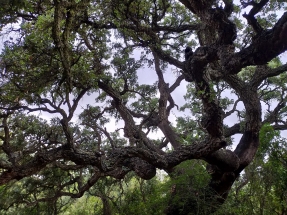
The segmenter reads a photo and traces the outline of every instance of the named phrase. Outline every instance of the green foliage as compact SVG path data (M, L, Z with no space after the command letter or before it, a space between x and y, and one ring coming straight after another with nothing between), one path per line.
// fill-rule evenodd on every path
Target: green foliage
M212 192L206 188L210 180L210 176L204 171L206 167L205 163L201 161L187 161L180 164L176 170L167 181L164 185L171 190L167 194L167 198L169 201L169 209L175 214L209 214L207 204L210 204L205 200L209 199L209 196ZM176 210L173 210L175 205Z
M126 189L121 197L121 201L118 201L114 203L117 209L115 214L140 214L144 215L153 214L158 215L162 214L166 203L165 196L166 195L162 187L162 182L156 179L154 179L147 181L141 180L143 179L133 178L128 184L125 189Z
M203 86L203 82L196 84L194 80L190 81L185 70L192 74L186 67L190 62L184 61L184 49L189 45L194 50L198 50L196 68L202 67L206 79L212 79L208 85L210 89L209 102L214 102L224 117L234 114L236 119L235 128L241 127L233 133L243 133L250 122L246 122L247 111L237 108L237 103L242 99L233 82L240 81L247 86L262 73L273 69L285 69L278 57L263 65L255 66L256 58L237 74L224 74L220 72L227 64L230 56L237 55L257 39L257 34L253 27L242 20L243 5L234 5L234 10L229 17L227 5L231 0L222 1L130 0L0 0L0 30L5 40L0 57L0 182L6 184L0 186L0 214L121 214L158 215L165 214L167 209L174 209L177 214L209 214L212 207L217 207L222 198L208 189L211 179L206 169L206 163L191 156L183 156L186 161L175 167L167 168L165 163L174 156L171 152L178 152L173 163L178 164L184 150L210 137L201 122L207 108L201 100L206 93L204 89L199 90L195 86ZM258 86L258 99L265 104L264 123L259 133L260 147L253 162L236 182L226 203L218 214L259 214L286 213L287 163L286 142L277 130L286 120L287 113L286 100L286 88L287 72L275 71ZM238 53L226 53L226 47L218 40L220 31L213 31L210 21L218 16L236 24L237 38L232 47ZM268 32L278 20L277 10L286 10L286 2L272 0L257 14L256 21ZM156 167L169 172L146 181L140 178L138 173L147 174L143 169L147 166L151 173ZM184 81L188 81L183 104L175 104L175 94ZM135 166L129 161L134 158L140 159L141 165ZM200 17L208 6L211 17ZM220 137L232 145L234 137ZM192 4L198 4L200 13L195 14ZM194 157L206 160L206 153ZM173 138L179 146L171 147ZM231 84L227 84L227 78L232 79ZM223 129L228 130L230 126L225 125ZM217 28L225 20L217 23ZM169 74L170 69L177 72ZM199 153L205 149L200 146ZM204 51L200 53L199 45ZM212 54L204 53L211 50ZM141 73L144 78L139 80Z
M159 173L157 177L147 181L134 176L134 174L131 174L122 181L108 180L110 181L103 180L102 186L100 182L88 193L93 197L83 197L73 202L71 207L68 207L66 211L62 214L82 214L80 209L84 201L87 207L83 209L83 211L96 214L103 212L103 205L101 199L102 196L107 196L109 200L109 204L111 208L112 214L124 215L133 214L146 215L150 214L163 215L167 204L172 205L174 204L182 206L182 212L192 197L198 204L193 207L204 209L206 203L203 197L206 193L204 189L209 182L209 178L208 174L203 174L203 170L206 168L204 162L188 161L179 165L177 171L185 174L174 173L171 177L167 175ZM175 191L178 195L174 195Z

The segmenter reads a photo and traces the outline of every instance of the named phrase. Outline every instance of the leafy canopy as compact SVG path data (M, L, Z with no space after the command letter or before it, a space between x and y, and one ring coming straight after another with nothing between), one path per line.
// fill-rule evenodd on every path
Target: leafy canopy
M286 3L282 1L264 0L259 1L205 0L198 1L186 0L38 0L2 1L0 5L0 27L4 43L0 59L0 186L0 192L7 197L1 203L1 209L8 210L16 203L24 209L27 203L30 207L28 213L49 209L47 213L60 213L72 199L81 197L90 191L101 200L105 215L114 212L110 203L119 204L112 197L116 198L122 185L115 181L129 178L128 183L134 184L134 180L151 180L159 169L164 170L172 181L169 185L171 189L164 207L159 209L159 213L172 214L209 214L216 211L225 200L233 184L243 170L255 159L263 162L270 150L279 150L283 146L268 136L262 138L262 130L283 131L287 129L286 113L287 65L281 62L279 56L287 50L287 22ZM185 161L190 169L194 162L199 165L192 177L184 177L185 169L178 165ZM257 163L263 168L277 164L270 153L268 163ZM130 197L128 192L121 207L133 209L128 203ZM153 188L158 182L151 182L149 192L157 192ZM176 181L182 177L186 183L182 186ZM191 195L185 196L184 190L189 191ZM136 198L145 193L135 193ZM272 133L275 137L281 133ZM266 180L264 175L259 180ZM260 143L263 147L258 151Z

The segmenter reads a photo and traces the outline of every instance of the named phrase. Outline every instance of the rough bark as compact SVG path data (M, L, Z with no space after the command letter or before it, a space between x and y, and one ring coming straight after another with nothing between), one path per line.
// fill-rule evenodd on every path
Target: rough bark
M97 20L89 9L93 1L86 0L73 3L55 0L47 5L53 9L52 21L47 24L51 38L52 44L49 50L40 50L37 57L46 56L42 63L35 60L34 67L43 64L43 72L38 72L32 82L27 74L17 70L19 66L11 57L1 59L1 77L10 82L16 93L1 99L1 151L8 159L0 159L0 185L37 174L42 170L51 166L70 171L92 166L93 173L84 185L77 176L67 182L57 191L55 196L42 198L38 202L54 200L62 196L80 197L94 185L100 178L109 176L118 179L123 179L128 172L133 171L141 178L148 180L155 176L157 167L171 174L181 162L193 159L200 159L208 162L207 169L212 179L202 196L191 196L183 212L176 204L166 208L166 214L197 214L199 209L195 207L197 199L209 201L211 206L203 213L211 213L224 202L235 180L254 158L259 146L259 133L262 123L274 123L273 127L278 130L287 130L287 122L278 122L278 118L287 101L282 91L281 99L274 109L269 109L270 115L263 122L260 100L259 87L266 78L276 76L286 72L287 66L283 65L273 69L266 66L269 61L287 50L287 11L282 15L271 29L264 29L255 17L270 1L263 0L258 3L252 1L242 2L243 7L252 6L249 13L243 15L252 29L254 34L250 43L237 52L234 42L237 36L237 27L232 18L234 6L231 0L224 0L224 7L216 6L216 1L178 0L199 23L171 25L164 25L163 19L172 6L167 1L153 2L154 12L139 10L141 1L109 1L109 5L100 5L108 12ZM149 53L156 74L159 97L156 105L148 111L133 110L126 99L131 93L136 93L146 100L140 91L134 92L133 85L129 83L129 78L123 75L120 79L124 84L120 88L108 80L105 57L110 50L102 44L108 40L101 41L99 36L88 32L108 32L113 30L123 37L126 47L122 50L130 49L141 48ZM181 139L182 134L173 128L169 120L173 108L177 107L171 95L183 80L194 84L197 98L202 103L202 118L198 124L204 134L201 140L184 145ZM9 119L21 111L26 113L41 111L60 116L59 125L61 131L53 131L37 136L35 147L32 143L20 150L13 148L13 125L9 123ZM98 92L107 97L105 107L99 107L100 111L96 113L85 112L86 121L82 124L94 131L92 138L97 139L96 148L88 149L81 145L86 141L80 139L80 135L73 131L71 121L81 100L90 90ZM189 46L185 61L178 60L173 53L166 50L166 40L177 34L181 37L191 32L195 34L199 45L193 52ZM239 97L230 112L224 113L219 100L214 93L212 83L221 81L227 83ZM115 142L105 127L98 123L105 114L118 117L124 122L123 131L128 144L124 146ZM231 127L224 127L222 120L236 111L237 102L244 102L245 113L243 125L237 122ZM82 72L74 69L83 56L80 45L74 51L72 41L74 34L81 38L81 44L85 45L87 53L93 56ZM13 16L20 17L28 21L36 22L47 6L40 0L34 12L25 14L16 8ZM164 78L163 63L175 66L180 74L170 86ZM238 73L248 66L257 66L255 73L247 83L240 79ZM226 138L236 134L243 134L234 151L226 150ZM149 130L156 127L164 134L165 138L160 144L148 137ZM64 187L74 183L80 184L78 193L63 192ZM37 46L28 48L20 44L24 54L37 52ZM102 198L107 214L111 214L106 195ZM43 90L40 96L41 84L52 90L50 97L44 96L49 93ZM82 81L85 72L91 74L92 80ZM169 153L163 149L168 143L173 147ZM35 100L32 106L27 103L29 99ZM183 189L173 195L185 194ZM46 80L37 84L39 77ZM179 49L172 44L170 48ZM139 7L131 7L132 3ZM21 75L27 79L21 80ZM107 141L103 142L103 135ZM62 160L68 162L63 165Z

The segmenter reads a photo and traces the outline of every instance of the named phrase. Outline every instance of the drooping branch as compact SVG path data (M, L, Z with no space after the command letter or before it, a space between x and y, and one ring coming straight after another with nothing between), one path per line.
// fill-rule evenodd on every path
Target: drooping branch
M77 193L67 192L62 191L65 187L73 184L76 183L80 184L79 181L81 180L80 177L76 177L58 187L53 196L40 198L35 201L27 202L25 203L29 206L31 206L35 205L40 202L49 202L59 199L59 197L68 196L72 198L79 198L83 196L85 192L89 190L89 189L103 176L97 173L93 175L92 176L92 177L87 180L87 183L82 186L78 186L79 188L77 189L79 189Z
M105 173L114 177L119 177L119 174L124 174L120 171L114 171L119 167L126 166L133 169L138 175L145 179L154 177L155 171L151 171L154 167L170 171L175 166L184 161L190 159L203 159L213 152L223 147L226 143L218 139L215 139L210 141L206 140L201 142L194 143L191 145L182 147L169 153L159 154L155 151L150 151L142 148L134 147L116 148L110 150L106 157L100 157L94 153L90 152L85 152L80 150L72 149L66 145L44 152L38 152L35 157L25 164L16 166L13 166L13 168L3 172L0 176L0 185L5 184L14 179L19 180L30 175L35 174L45 167L46 165L55 161L55 160L64 158L72 161L78 165L91 165L97 167L100 171ZM140 158L140 160L134 160L134 162L128 161L132 158Z

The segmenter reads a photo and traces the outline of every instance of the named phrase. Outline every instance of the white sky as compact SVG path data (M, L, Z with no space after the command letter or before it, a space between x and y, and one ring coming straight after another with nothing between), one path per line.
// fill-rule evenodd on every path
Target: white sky
M154 70L150 68L145 68L138 71L139 83L149 84L153 84L157 79L156 74ZM181 85L172 93L172 97L177 105L181 106L185 103L183 96L185 95L186 91L187 82L182 81ZM80 102L78 108L76 112L76 116L81 113L83 107L84 109L87 104L96 105L94 98L94 96L85 96ZM164 74L165 80L166 82L170 83L170 87L174 83L175 79L175 75L172 73L174 72L172 68L168 68ZM179 112L174 108L171 115L169 119L171 122L175 122L176 117L183 116L190 113L186 112ZM237 118L235 114L234 114L226 118L224 122L228 125L231 126L237 122L238 122ZM107 126L107 131L113 131L117 127L122 125L117 124L114 119L111 119L109 124ZM2 35L0 38L0 52L3 47L4 41L8 39L11 35ZM58 115L55 114L53 115L45 113L41 113L41 116L47 120ZM286 52L281 55L282 62L287 63L287 54ZM240 109L243 109L243 104L239 103L237 107ZM283 136L287 137L287 130L281 133ZM278 11L278 16L281 16L283 13L283 11ZM242 135L236 135L235 138L237 139ZM250 9L249 7L244 10L247 11ZM161 131L160 133L155 134L156 136L160 135ZM72 121L76 122L77 120L76 118Z

